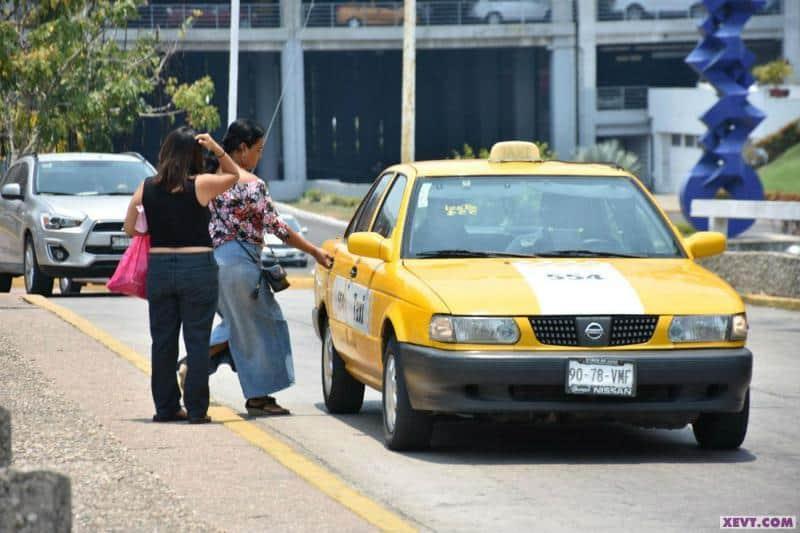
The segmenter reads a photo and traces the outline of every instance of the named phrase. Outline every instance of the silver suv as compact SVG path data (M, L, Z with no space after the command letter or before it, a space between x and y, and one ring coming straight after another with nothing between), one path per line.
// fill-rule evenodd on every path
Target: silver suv
M85 282L108 278L112 275L130 240L121 229L127 206L138 185L147 177L155 174L154 168L139 154L65 153L30 155L18 159L0 180L0 292L9 292L14 276L24 275L26 292L48 296L52 293L54 279L59 277L62 294L78 293Z

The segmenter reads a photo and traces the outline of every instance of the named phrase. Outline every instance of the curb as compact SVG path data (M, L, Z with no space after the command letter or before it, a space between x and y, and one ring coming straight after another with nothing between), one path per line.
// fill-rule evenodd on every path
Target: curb
M297 216L309 219L322 223L334 226L340 229L344 229L347 227L348 223L330 216L323 215L302 209L277 201L273 203L278 207L279 211L285 212Z
M240 416L231 409L212 400L209 412L213 422L219 423L251 445L259 448L291 472L303 479L310 485L380 530L385 531L412 532L418 530L403 517L364 494L331 471L323 464L307 456L265 427L257 425ZM128 346L79 315L39 295L26 295L21 298L27 303L48 311L89 337L102 344L148 376L151 370L149 359L144 357Z
M741 297L747 303L752 305L772 307L794 311L800 311L800 299L796 298L779 297L760 294L742 294Z

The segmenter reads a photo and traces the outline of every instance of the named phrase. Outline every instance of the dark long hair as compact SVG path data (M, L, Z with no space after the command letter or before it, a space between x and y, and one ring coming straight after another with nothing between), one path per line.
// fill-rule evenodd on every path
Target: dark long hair
M186 179L203 171L203 155L202 148L195 138L197 132L186 126L181 126L168 134L160 150L158 169L154 182L170 192L183 189Z
M222 141L222 146L226 153L232 154L239 149L242 143L249 147L251 147L264 137L266 133L264 128L256 122L251 119L241 118L230 124ZM216 172L219 164L217 158L206 158L206 171L211 173Z

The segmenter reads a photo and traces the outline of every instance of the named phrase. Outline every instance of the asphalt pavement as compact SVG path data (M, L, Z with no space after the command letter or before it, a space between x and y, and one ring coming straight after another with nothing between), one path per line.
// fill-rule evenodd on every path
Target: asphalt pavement
M800 407L799 313L756 307L748 308L752 329L748 345L755 355L750 429L742 450L731 452L710 452L697 449L691 430L647 430L612 424L572 425L526 425L466 420L444 422L436 427L431 451L394 454L381 445L380 395L370 390L361 415L329 416L322 405L319 360L320 344L313 331L310 316L313 296L310 290L290 290L277 295L290 326L298 385L277 395L281 403L293 411L292 417L257 420L373 498L396 509L426 529L441 531L529 530L556 531L592 530L619 531L638 530L679 531L718 530L720 515L799 515L800 508L796 481L800 478L797 414ZM143 354L149 350L145 301L102 295L87 295L74 298L54 298L55 303L69 308ZM225 368L211 379L212 395L222 403L242 412L243 400L236 376Z

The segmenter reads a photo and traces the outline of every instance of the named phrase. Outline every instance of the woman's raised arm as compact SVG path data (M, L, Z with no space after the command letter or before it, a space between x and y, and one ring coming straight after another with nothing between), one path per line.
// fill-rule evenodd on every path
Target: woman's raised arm
M211 151L219 159L221 174L201 174L196 177L196 193L198 201L201 205L207 205L214 198L231 188L240 178L241 169L208 133L203 133L196 136L198 142L205 148Z

